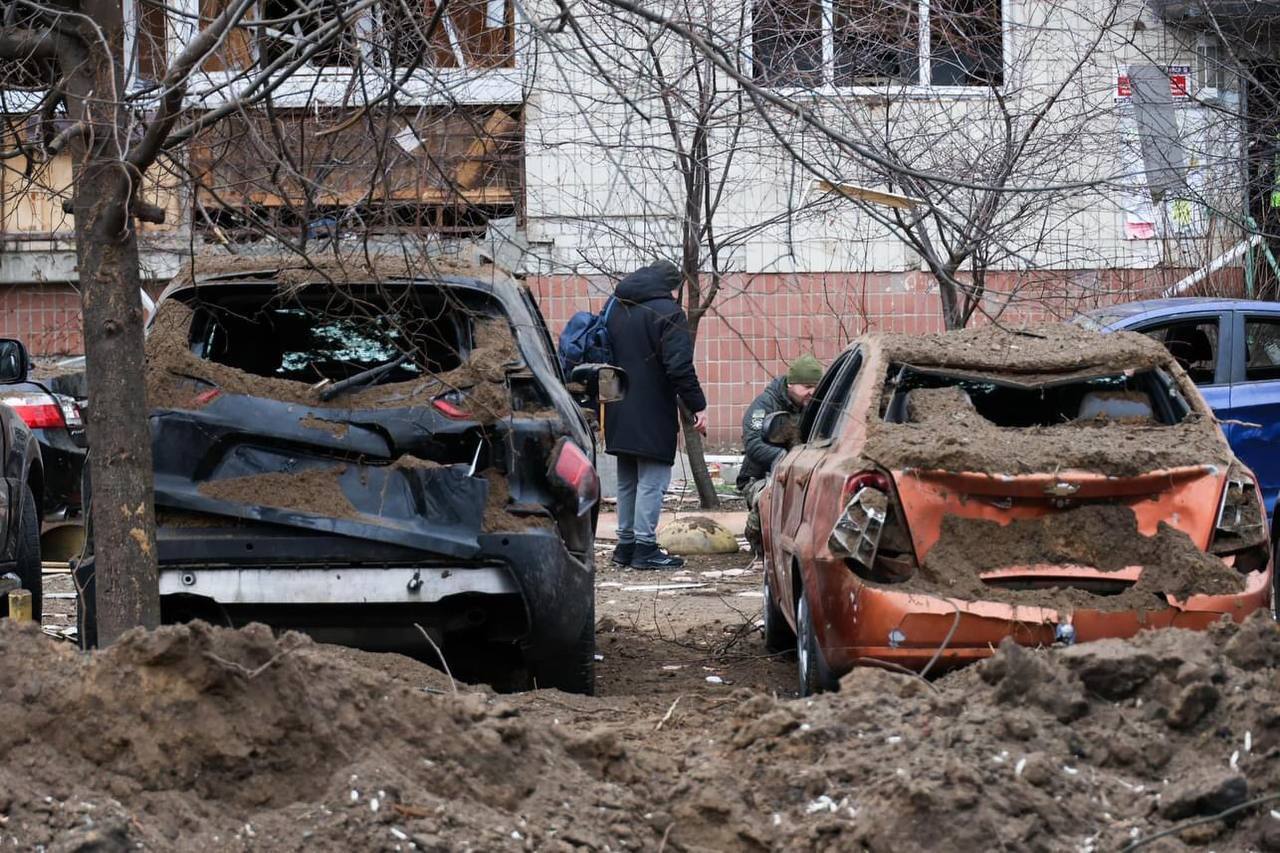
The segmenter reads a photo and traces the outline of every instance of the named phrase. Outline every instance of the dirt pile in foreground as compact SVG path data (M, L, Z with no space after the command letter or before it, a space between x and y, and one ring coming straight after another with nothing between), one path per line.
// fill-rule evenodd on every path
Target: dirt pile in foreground
M257 627L235 632L195 625L131 637L107 651L86 657L30 631L0 622L0 654L28 665L0 670L0 843L77 850L91 833L152 849L329 849L644 850L1121 850L1128 842L1280 789L1280 631L1263 617L1203 634L1169 630L1049 652L1004 645L992 660L934 682L867 669L846 677L840 694L793 702L746 690L723 694L591 699L548 692L501 698L482 693L449 695L447 685L421 668L392 669L385 661L403 659L315 646L291 634L277 640ZM1269 805L1195 827L1145 849L1178 851L1195 842L1219 850L1278 849L1280 826Z

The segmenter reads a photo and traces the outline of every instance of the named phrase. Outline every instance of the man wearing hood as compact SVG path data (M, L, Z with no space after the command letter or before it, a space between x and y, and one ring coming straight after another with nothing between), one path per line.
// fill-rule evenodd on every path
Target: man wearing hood
M664 493L669 482L677 448L678 419L677 398L695 415L695 428L705 435L707 403L693 364L693 346L685 315L673 297L682 280L678 268L669 262L660 262L631 273L620 281L614 293L616 302L607 322L616 364L626 370L630 384L625 399L605 406L604 425L607 453L618 458L617 544L612 562L641 569L678 568L684 560L668 554L657 545L656 532Z
M742 421L744 448L744 459L736 484L747 503L749 512L744 534L757 556L761 553L760 522L758 507L758 497L774 464L785 455L787 449L766 443L761 433L766 416L775 412L787 412L797 416L812 397L823 371L821 363L811 355L804 355L792 363L785 375L776 377L748 407Z

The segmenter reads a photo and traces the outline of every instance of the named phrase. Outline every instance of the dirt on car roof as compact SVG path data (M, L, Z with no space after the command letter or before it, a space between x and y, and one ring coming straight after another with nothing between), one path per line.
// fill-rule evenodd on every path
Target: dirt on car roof
M1009 330L994 326L972 328L937 334L916 335L888 334L878 336L888 360L914 365L1013 374L1038 374L1069 373L1089 370L1116 371L1148 369L1159 366L1168 367L1176 363L1162 344L1144 335L1130 332L1098 333L1068 323L1027 330Z
M1037 427L1003 427L982 416L954 389L914 389L912 416L904 423L886 423L881 415L886 400L878 395L871 407L864 455L888 469L914 468L998 474L1042 473L1073 469L1122 476L1178 467L1208 465L1225 467L1233 458L1214 418L1201 406L1173 425L1146 419L1091 419ZM1180 367L1158 341L1133 333L1101 334L1066 325L1021 334L990 328L915 337L892 335L882 337L886 363L971 371L1035 384L1063 378L1129 373L1161 367L1189 391L1191 387Z

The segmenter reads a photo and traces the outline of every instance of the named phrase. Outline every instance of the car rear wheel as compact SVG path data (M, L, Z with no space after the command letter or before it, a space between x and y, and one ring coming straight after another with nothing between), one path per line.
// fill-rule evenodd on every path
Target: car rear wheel
M594 606L592 606L577 640L560 654L538 664L535 668L536 687L558 689L565 692L593 696L595 684L594 670L595 654L595 625Z
M31 594L32 619L38 624L42 619L42 570L40 546L40 518L33 493L30 487L24 484L22 488L22 500L15 558L15 570L23 589ZM8 611L7 600L0 602L6 615Z
M832 675L818 641L813 623L811 610L806 596L801 592L797 614L797 654L799 681L799 692L802 697L838 689L838 683Z
M766 567L763 583L763 621L764 643L767 651L774 653L784 652L794 649L796 645L796 637L778 606L770 583L770 573Z

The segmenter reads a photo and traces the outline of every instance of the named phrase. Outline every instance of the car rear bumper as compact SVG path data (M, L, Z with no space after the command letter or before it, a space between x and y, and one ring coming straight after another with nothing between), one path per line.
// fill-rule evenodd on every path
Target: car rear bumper
M1058 609L987 601L972 601L866 586L855 579L844 583L838 597L828 593L825 604L833 610L822 642L829 665L838 673L881 660L918 670L934 660L934 671L987 658L1007 636L1026 646L1048 646L1060 642L1085 642L1107 638L1128 638L1146 629L1164 628L1205 629L1225 615L1238 622L1271 603L1271 568L1245 575L1246 589L1234 595L1192 595L1184 601L1168 600L1168 606L1149 610Z
M553 528L480 535L481 552L472 560L438 557L417 550L338 536L321 536L285 528L213 529L161 527L158 537L161 596L169 611L178 612L175 603L204 601L236 623L251 618L277 627L309 630L308 621L323 622L327 629L341 628L356 646L362 637L388 633L394 622L411 632L415 622L444 631L485 624L496 636L518 640L530 661L553 657L577 641L593 610L593 568L569 552Z

